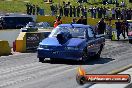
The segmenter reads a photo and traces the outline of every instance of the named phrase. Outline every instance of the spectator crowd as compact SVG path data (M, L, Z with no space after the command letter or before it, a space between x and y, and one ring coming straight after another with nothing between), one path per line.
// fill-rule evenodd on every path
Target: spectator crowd
M54 22L54 27L57 27L58 25L64 23L61 21L61 17L63 16L68 17L73 17L73 19L71 23L73 24L77 23L78 24L87 24L87 17L90 16L92 18L99 18L101 19L97 24L95 28L98 34L102 34L106 33L108 34L110 39L112 39L112 26L114 25L116 26L117 36L118 41L120 38L121 33L125 40L126 37L125 33L126 34L128 35L128 26L129 26L127 21L125 20L131 20L132 18L132 8L127 8L125 2L123 1L119 4L118 0L114 0L114 3L113 0L102 0L102 4L107 6L94 6L92 5L88 7L82 4L83 3L88 3L88 1L86 0L77 0L77 4L78 3L80 4L77 6L72 5L71 2L66 3L64 0L62 5L52 4L50 5L51 15L53 16L57 16L59 13L59 15ZM40 10L40 7L37 5L32 5L29 3L26 4L27 10L27 14L32 15L38 15ZM115 7L111 8L109 7L105 4L114 4L117 6L114 8ZM115 20L114 19L118 20L115 24L111 24L111 20ZM76 22L76 17L82 17L77 21ZM105 23L104 19L107 19L108 21L108 23ZM123 22L120 22L120 20L123 20ZM96 2L96 0L92 0L95 2Z
M121 6L121 7L112 8L104 6L105 7L99 6L101 7L97 6L99 7L95 6L93 6L91 5L88 9L87 6L84 6L80 4L81 5L75 6L71 5L71 3L69 2L67 3L63 2L62 6L53 5L53 3L50 7L51 11L51 15L53 16L59 14L60 16L71 17L79 17L81 16L88 17L88 14L90 14L90 17L93 18L107 18L118 19L118 18L122 19L126 19L128 20L132 19L132 8L128 8L124 7L125 5L126 4L122 4L124 2L121 2Z
M29 3L27 3L26 6L26 10L28 15L38 15L40 10L40 7L38 5L34 5L33 3L33 5Z

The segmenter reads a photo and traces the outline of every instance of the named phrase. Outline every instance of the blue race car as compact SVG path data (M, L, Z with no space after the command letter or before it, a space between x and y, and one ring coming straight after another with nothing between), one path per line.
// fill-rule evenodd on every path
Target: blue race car
M78 24L62 24L53 29L50 35L39 43L39 46L37 50L37 57L38 57L40 62L43 62L45 58L55 59L63 59L80 60L85 61L89 58L91 57L96 58L100 58L100 55L102 50L105 43L105 40L103 36L97 35L95 33L92 27L88 25Z

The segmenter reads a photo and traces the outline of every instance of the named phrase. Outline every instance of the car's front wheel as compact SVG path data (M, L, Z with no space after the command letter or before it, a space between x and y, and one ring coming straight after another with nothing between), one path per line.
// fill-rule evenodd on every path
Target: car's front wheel
M40 58L39 56L39 62L44 62L44 59L46 58Z

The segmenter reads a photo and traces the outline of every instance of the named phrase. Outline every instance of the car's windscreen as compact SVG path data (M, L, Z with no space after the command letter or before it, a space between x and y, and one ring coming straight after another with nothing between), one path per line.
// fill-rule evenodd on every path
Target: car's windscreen
M56 27L56 29L55 27L49 36L50 37L56 37L58 33L59 34L61 32L67 32L71 34L72 38L84 38L85 36L86 29L81 27L69 28L71 27Z

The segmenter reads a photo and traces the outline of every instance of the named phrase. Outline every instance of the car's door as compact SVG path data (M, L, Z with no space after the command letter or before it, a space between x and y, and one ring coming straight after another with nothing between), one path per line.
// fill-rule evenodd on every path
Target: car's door
M93 55L99 51L99 46L98 42L99 42L98 38L96 38L95 34L92 27L88 27L87 31L88 29L88 47L87 45L88 49L88 52Z

